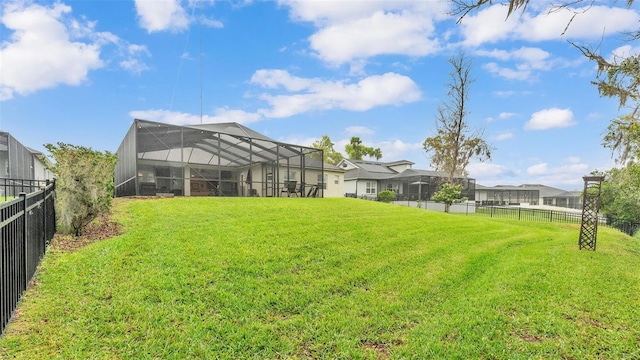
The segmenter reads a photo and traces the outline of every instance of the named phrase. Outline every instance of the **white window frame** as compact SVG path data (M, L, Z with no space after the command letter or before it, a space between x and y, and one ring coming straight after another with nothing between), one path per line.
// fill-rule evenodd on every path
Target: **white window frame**
M285 171L284 174L284 181L290 181L288 180L295 181L296 179L296 172L294 171ZM291 178L288 177L291 176Z
M319 186L324 190L328 189L327 188L328 176L329 175L320 173L317 175L317 179L318 185Z
M365 191L366 194L376 194L377 183L372 181L373 182L368 182L370 181L366 182Z

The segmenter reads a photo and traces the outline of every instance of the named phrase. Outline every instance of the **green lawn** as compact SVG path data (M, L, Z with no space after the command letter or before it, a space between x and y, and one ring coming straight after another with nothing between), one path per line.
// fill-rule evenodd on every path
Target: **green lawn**
M578 251L579 225L563 225L447 214L356 199L260 198L175 198L169 199L118 201L115 214L127 231L122 236L99 242L73 253L48 252L37 278L37 286L27 292L20 305L19 314L0 341L0 357L31 359L200 359L345 358L560 359L640 359L640 242L608 228L599 228L598 252Z

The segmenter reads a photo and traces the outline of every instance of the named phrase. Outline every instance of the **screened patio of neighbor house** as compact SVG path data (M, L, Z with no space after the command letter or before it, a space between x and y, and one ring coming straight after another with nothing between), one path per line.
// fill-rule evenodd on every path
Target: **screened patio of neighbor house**
M269 138L238 123L223 123L181 126L135 119L117 151L118 157L115 173L115 196L153 195L168 196L263 196L270 197L291 196L290 185L295 182L295 196L304 196L311 194L322 198L323 166L321 149L283 143Z
M446 182L446 175L439 172L427 170L408 169L397 174L380 181L380 190L393 190L396 194L397 200L408 200L412 201L419 200L425 201L430 200L433 194L439 190L442 185ZM475 179L469 178L455 178L454 183L462 185L461 196L466 197L470 200L475 200Z

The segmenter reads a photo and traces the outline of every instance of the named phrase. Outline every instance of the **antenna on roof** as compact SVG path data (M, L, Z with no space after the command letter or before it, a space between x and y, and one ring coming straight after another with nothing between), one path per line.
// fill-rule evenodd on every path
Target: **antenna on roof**
M199 48L200 56L199 54L200 70L200 122L202 126L203 120L203 86L202 55L202 25L200 22L199 27Z

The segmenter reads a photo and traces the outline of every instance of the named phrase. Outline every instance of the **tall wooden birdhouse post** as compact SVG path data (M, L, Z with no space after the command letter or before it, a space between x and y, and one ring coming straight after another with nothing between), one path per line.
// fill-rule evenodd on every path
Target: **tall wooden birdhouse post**
M596 249L596 245L598 221L598 214L600 203L601 185L604 178L603 176L584 176L583 207L579 243L579 249L593 250L594 252Z

